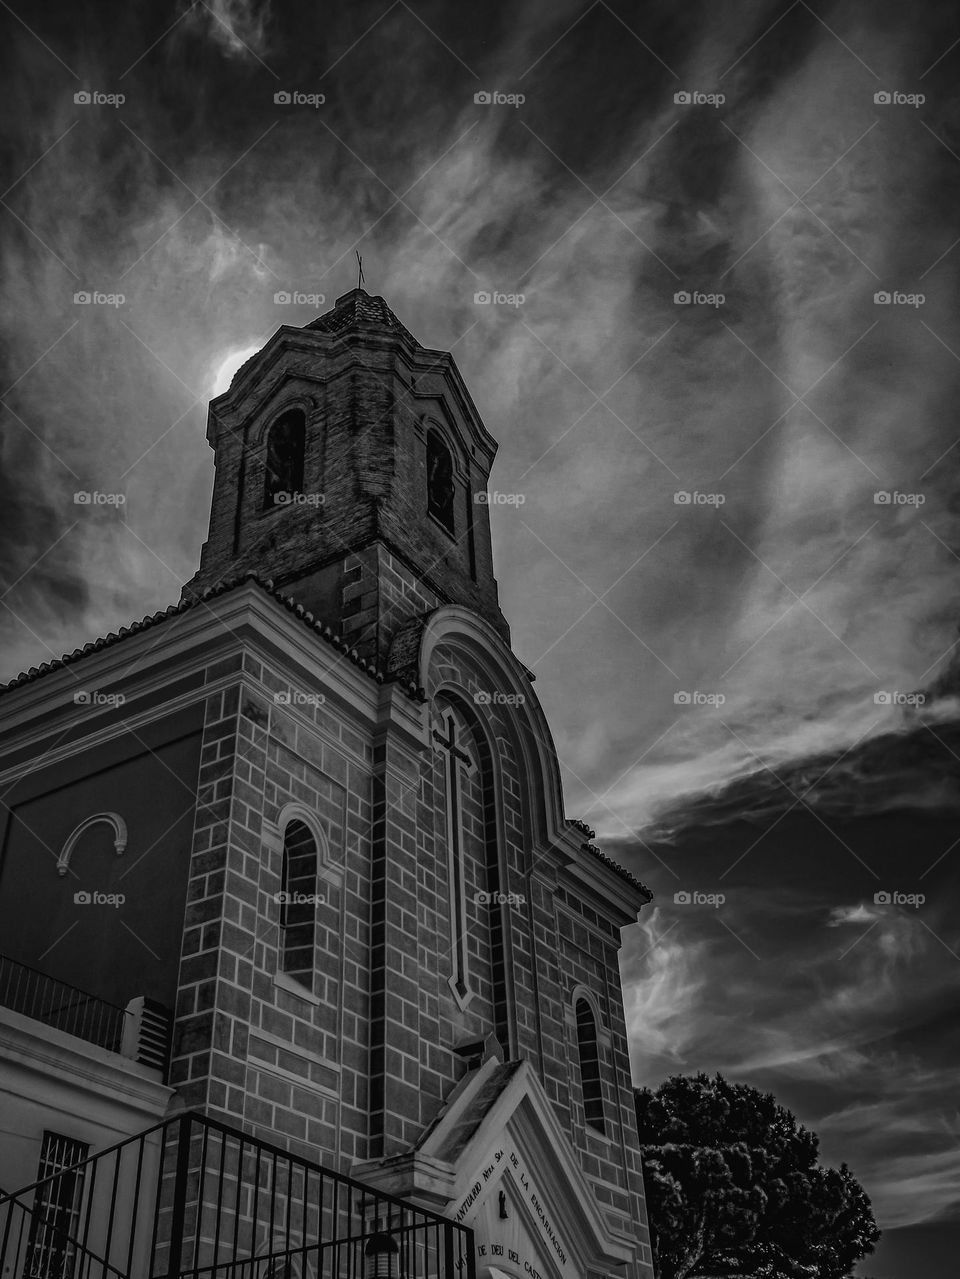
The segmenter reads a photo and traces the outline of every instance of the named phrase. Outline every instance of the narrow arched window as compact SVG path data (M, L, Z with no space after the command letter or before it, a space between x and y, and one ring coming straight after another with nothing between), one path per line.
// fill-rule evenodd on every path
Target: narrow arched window
M427 512L436 519L452 536L455 532L454 503L455 488L453 474L453 464L451 454L438 431L432 429L427 436L426 452L427 458Z
M282 971L311 989L313 981L318 859L316 840L304 822L293 818L284 829L280 911L280 966Z
M586 1125L601 1133L605 1133L605 1125L601 1081L599 1046L596 1022L592 1008L586 999L581 998L575 1003L576 1026Z
M302 492L303 484L305 440L305 416L301 410L293 409L282 414L270 427L266 436L265 480L263 505L266 509L293 501L291 495Z

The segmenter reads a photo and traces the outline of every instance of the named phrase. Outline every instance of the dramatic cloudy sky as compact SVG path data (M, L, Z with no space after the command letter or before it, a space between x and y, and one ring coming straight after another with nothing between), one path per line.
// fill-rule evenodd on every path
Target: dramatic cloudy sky
M946 1278L960 1242L960 1164L955 1077L960 931L951 919L959 746L949 672L960 602L957 402L960 338L957 312L960 28L951 4L819 0L633 4L564 0L444 5L438 1L55 3L4 5L2 396L0 679L173 601L196 567L213 479L203 409L220 376L282 323L305 323L326 306L275 305L278 290L336 296L353 286L359 246L367 280L425 345L452 350L489 428L502 444L491 487L525 500L496 507L494 536L503 605L556 732L569 803L657 893L657 901L624 956L637 1081L715 1067L773 1090L821 1133L830 1160L846 1159L866 1184L888 1234L866 1271L881 1279ZM77 489L124 494L124 509L74 505ZM524 295L522 305L475 305L478 290ZM676 891L724 894L722 905L674 904ZM923 894L922 905L874 902L875 892ZM326 96L323 105L274 102L278 92ZM123 303L75 305L74 294L96 291ZM918 688L929 692L920 712L896 704ZM475 102L477 92L522 95L523 102ZM78 92L125 100L76 102Z

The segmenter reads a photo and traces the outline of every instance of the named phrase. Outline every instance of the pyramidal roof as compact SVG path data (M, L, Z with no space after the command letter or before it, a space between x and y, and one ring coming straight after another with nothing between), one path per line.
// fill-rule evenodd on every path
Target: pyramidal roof
M351 330L386 331L401 335L414 346L420 345L410 332L399 320L381 296L370 296L364 289L356 288L336 299L332 309L302 327L336 335ZM234 372L228 389L232 390L244 373L258 361L262 352L262 348L255 351Z
M307 324L304 328L333 333L339 333L352 328L360 329L375 328L388 330L402 335L415 344L416 340L399 320L381 296L370 296L364 289L356 288L336 299L333 309Z

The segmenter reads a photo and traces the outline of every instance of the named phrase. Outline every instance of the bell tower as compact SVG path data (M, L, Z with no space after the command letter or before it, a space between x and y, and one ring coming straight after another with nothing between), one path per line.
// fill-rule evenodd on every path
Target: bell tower
M509 628L500 610L493 566L486 489L497 446L485 428L451 354L423 348L383 301L357 288L338 298L333 309L301 328L284 325L236 374L229 389L210 403L207 438L215 453L215 477L209 531L197 573L183 589L184 599L253 570L331 626L366 658L385 661L392 639L403 624L444 604L459 604L482 615L509 645Z

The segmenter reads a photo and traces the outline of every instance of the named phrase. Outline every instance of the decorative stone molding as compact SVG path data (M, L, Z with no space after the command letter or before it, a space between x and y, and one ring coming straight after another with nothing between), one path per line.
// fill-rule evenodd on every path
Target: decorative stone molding
M89 829L100 822L105 822L113 828L115 834L114 845L117 855L123 855L127 842L127 827L123 818L115 812L104 812L86 818L71 832L62 849L57 862L57 873L62 877L66 875L73 850L80 837Z
M315 812L303 804L292 802L285 805L278 814L276 823L264 818L262 824L261 839L264 846L272 853L279 855L283 849L283 837L286 826L293 820L299 820L308 828L315 841L317 850L318 878L336 888L343 887L343 870L331 862L329 844L326 832Z
M576 1028L576 1005L582 999L588 1004L593 1014L597 1041L601 1048L608 1049L612 1047L611 1035L605 1024L598 998L589 988L583 985L577 985L571 993L564 1011L566 1024L575 1032Z

